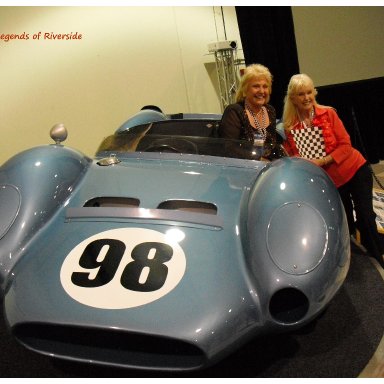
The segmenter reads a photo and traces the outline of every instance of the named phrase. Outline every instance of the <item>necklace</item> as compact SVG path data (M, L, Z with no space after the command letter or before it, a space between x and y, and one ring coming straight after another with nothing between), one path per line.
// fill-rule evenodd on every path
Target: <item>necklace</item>
M313 121L314 113L314 109L312 108L310 112L310 115L308 120L307 118L308 124L308 126L305 121L306 119L301 118L301 122L305 129L306 128L313 128Z
M263 105L260 110L256 115L253 111L249 106L250 105L246 104L246 108L252 117L255 125L256 130L259 131L265 140L267 134L266 131L267 121L267 117L266 119L267 113L266 109ZM257 117L257 116L261 115L261 123Z

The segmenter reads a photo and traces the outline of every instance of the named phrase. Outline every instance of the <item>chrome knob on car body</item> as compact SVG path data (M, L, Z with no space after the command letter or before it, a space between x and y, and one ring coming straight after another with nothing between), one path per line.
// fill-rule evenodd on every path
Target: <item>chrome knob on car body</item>
M64 125L65 124L59 123L53 126L50 131L50 135L57 145L58 145L62 144L60 143L66 140L67 136L68 135L67 130Z

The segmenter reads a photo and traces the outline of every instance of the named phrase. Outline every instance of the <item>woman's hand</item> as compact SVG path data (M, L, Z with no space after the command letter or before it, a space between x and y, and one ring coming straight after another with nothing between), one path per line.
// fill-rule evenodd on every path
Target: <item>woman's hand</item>
M310 159L311 162L320 167L322 167L326 166L332 162L333 162L333 158L329 155L326 156L321 158L315 159Z

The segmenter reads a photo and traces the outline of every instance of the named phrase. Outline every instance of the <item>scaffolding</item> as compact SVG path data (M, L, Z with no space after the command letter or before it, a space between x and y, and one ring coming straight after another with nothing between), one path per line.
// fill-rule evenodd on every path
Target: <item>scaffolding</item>
M237 91L239 80L237 68L238 62L236 55L236 51L237 45L235 41L223 41L210 44L208 47L209 51L214 54L217 74L221 106L223 112L225 107L235 102L235 96Z

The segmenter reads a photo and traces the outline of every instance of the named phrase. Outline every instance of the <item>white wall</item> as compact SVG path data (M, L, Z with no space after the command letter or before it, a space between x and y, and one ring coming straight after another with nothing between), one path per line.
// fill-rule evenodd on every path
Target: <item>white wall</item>
M50 143L49 130L56 123L63 122L70 131L66 143L92 157L103 138L112 133L128 118L146 104L158 104L165 113L192 112L217 113L221 110L213 55L208 55L208 43L225 39L238 41L241 55L241 45L234 7L223 7L224 19L220 7L207 6L185 7L164 6L140 7L49 7L0 7L0 34L29 34L29 40L0 41L0 126L2 138L0 164L16 153L32 146ZM32 39L37 32L71 33L79 32L83 36L81 40L60 40Z
M338 6L332 7L315 7L292 7L300 70L313 78L317 86L341 83L384 76L384 7L370 6L366 7L356 6L342 7Z

